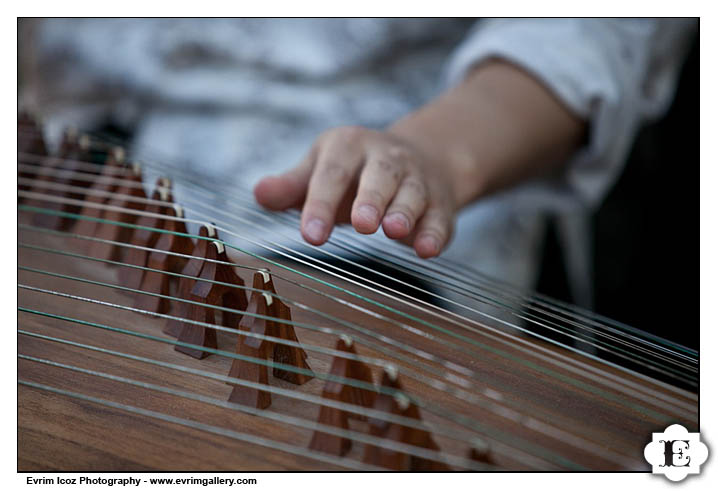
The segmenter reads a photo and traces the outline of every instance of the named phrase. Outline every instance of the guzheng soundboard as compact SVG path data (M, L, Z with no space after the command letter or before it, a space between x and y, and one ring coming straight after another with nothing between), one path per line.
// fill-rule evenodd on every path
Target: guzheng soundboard
M99 137L67 131L57 152L48 150L40 124L23 114L18 123L18 470L409 470L413 471L486 470L646 470L642 449L654 433L676 422L695 432L697 425L697 353L552 299L519 291L463 266L440 259L427 262L411 256L401 245L386 246L345 230L337 230L327 247L307 248L290 235L297 227L297 213L270 213L255 207L247 192L196 179L164 163L134 161L125 149ZM483 307L503 308L514 322L494 322ZM576 341L592 346L591 355L575 348Z

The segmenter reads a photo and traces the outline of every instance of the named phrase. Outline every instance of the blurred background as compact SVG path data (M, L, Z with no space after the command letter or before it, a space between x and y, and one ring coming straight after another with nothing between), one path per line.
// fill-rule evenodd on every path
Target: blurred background
M63 128L70 125L123 138L138 156L150 151L192 172L236 184L238 192L247 194L258 178L295 165L321 130L351 123L380 129L435 97L447 86L447 74L458 47L485 32L510 31L522 22L540 26L541 20L480 21L467 19L19 19L19 106L41 117L49 144L58 146ZM597 208L583 209L581 221L587 225L578 255L561 232L561 216L556 210L506 206L506 199L489 200L479 211L469 211L484 221L480 229L470 218L460 228L447 256L507 282L583 306L608 317L693 348L698 348L698 310L699 49L697 28L684 31L676 59L676 88L668 109L658 120L638 124L617 179ZM564 19L579 41L591 44L590 29L582 32L580 22ZM601 19L587 21L600 36ZM660 29L650 38L657 43L662 39Z
M658 121L647 125L640 130L632 147L624 169L615 185L591 219L594 241L594 310L601 314L696 349L699 341L699 164L699 46L697 32L681 70L676 95L666 115ZM545 245L537 290L555 297L571 300L555 228L550 226Z

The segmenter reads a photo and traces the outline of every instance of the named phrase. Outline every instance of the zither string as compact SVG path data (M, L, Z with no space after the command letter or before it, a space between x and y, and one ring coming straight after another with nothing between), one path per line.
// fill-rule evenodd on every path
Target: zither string
M99 164L85 164L81 167L90 170L96 170L102 166ZM51 174L57 172L57 170L51 169L43 169L41 172L45 174ZM94 180L95 174L90 176L82 176L79 180L88 180L86 181ZM140 184L136 183L130 181L129 184L133 187L144 187ZM314 249L325 254L330 254L322 249L320 249L315 247ZM336 258L346 261L346 259L341 257L341 256L332 255ZM250 210L246 206L238 205L246 211ZM112 169L112 171L118 173L122 171L121 169ZM70 175L77 176L68 170L64 172L70 172L69 176ZM446 281L443 279L439 279L442 283L446 284ZM365 269L367 269L365 265L357 265ZM235 200L240 201L241 199L240 197L236 197ZM576 327L585 327L578 324L576 324ZM99 179L102 181L107 178L103 177ZM465 295L467 294L464 292L457 292ZM434 277L433 281L435 282L438 280ZM228 204L232 204L231 203L228 199ZM415 275L420 273L413 272ZM82 192L83 188L78 190ZM255 210L254 214L258 214ZM483 294L482 297L487 298ZM202 205L206 206L203 202ZM123 182L127 184L127 181ZM495 302L495 300L489 300ZM75 165L80 165L76 163ZM185 184L188 185L192 184ZM353 265L357 266L356 264Z
M329 399L325 399L314 395L302 392L217 374L203 370L112 350L91 345L22 330L17 330L20 334L26 336L75 347L173 370L209 379L248 387L312 404L322 405L356 414L365 417L387 421L396 424L422 430L428 430L435 434L470 445L484 447L487 443L480 438L468 436L465 431L458 431L431 422L419 420ZM513 458L519 457L529 462L533 461L536 468L544 468L548 462L539 457L525 453L519 449L505 445L499 441L492 441L491 448L499 454L503 454Z
M145 228L143 227L138 227L130 224L126 224L118 222L115 223L122 226L126 226L138 228ZM522 363L523 363L523 361L514 357L511 359L513 359ZM197 238L201 238L202 237L194 236L190 235L192 234L186 234L189 236ZM604 394L605 397L609 397L610 399L611 395L609 394ZM83 217L77 216L72 214L68 214L75 217L76 217L85 218ZM272 260L268 261L273 264L275 264ZM98 221L103 221L99 219L98 219L94 219ZM492 348L486 348L489 349L494 349ZM156 229L160 231L162 230L158 229ZM184 234L179 234L182 235ZM575 382L577 381L572 381Z
M49 184L47 187L68 191L74 191L82 192L86 190L84 188L51 183L42 183L42 185ZM145 202L165 207L173 206L163 201L151 200L143 198L138 198L130 196L126 196L126 199L130 201ZM103 195L108 197L113 195L113 193L91 190L89 190L89 194L101 196ZM660 358L662 357L658 354L654 353L644 348L631 345L635 349L640 350ZM604 350L611 351L611 347L598 346L598 343L604 344L599 341L594 343L590 343ZM664 357L664 361L670 362L674 361ZM684 367L689 369L692 367L684 366ZM422 292L429 293L424 290L421 290Z
M342 429L335 426L327 425L306 419L278 413L268 410L261 410L245 405L222 400L187 391L179 390L130 378L118 376L103 372L85 369L74 365L61 363L46 359L26 355L18 354L19 359L33 362L122 383L144 389L152 390L185 399L192 400L217 406L240 411L273 421L291 425L303 429L322 432L345 438L350 438L355 441L376 446L384 449L406 453L412 456L429 459L472 470L496 470L495 466L486 465L448 453L444 453L369 435L355 431Z
M142 187L142 185L131 181L130 180L129 182L131 186L138 187ZM96 176L83 176L82 178L86 180L91 180ZM481 296L485 299L489 298L487 299L492 303L496 304L496 301L487 297L484 295ZM139 198L130 197L129 200L133 200L142 201L145 199ZM332 255L334 257L341 260L347 261L346 259L340 256ZM527 318L521 315L515 314L516 315L521 318L523 318L526 320L532 321L532 319ZM314 248L318 251L322 252L326 254L331 254L321 249L317 248ZM83 188L74 188L80 192L84 192L86 190ZM353 263L353 265L361 267L368 270L369 269L362 265L358 265L355 263ZM404 285L409 287L416 288L414 285L407 284L405 283ZM45 172L50 173L55 172L51 169L47 170L46 168ZM462 307L466 307L462 305L455 302L452 303L457 304L455 305ZM499 303L499 306L505 307L509 307L504 304ZM98 166L98 164L86 164L89 166ZM586 328L575 323L573 324L577 326L578 327L582 328ZM460 293L466 296L465 292L458 291L458 293ZM252 224L250 225L257 226L257 225L253 223L249 223ZM432 294L432 292L428 292L424 291L424 293L428 293ZM42 184L49 187L51 184L45 185L47 184ZM163 203L159 203L164 206L167 204ZM445 284L447 283L443 280L440 280ZM243 207L246 212L247 208ZM221 210L215 210L221 212L223 211ZM484 301L485 300L479 299L480 301ZM204 202L200 204L204 205ZM432 295L436 296L438 295L434 294ZM481 314L481 311L477 313ZM646 342L642 340L641 340L639 341ZM124 181L125 183L129 181L127 181ZM74 175L76 174L72 174L70 175ZM255 212L255 214L259 214L257 213ZM293 251L291 252L295 252L297 251ZM418 274L420 273L416 273L414 274ZM545 311L542 312L546 313ZM93 194L92 191L91 194ZM601 334L600 331L599 334ZM69 188L64 188L67 189Z
M515 422L526 426L531 429L545 434L550 437L555 438L566 443L572 442L577 448L588 449L592 449L600 454L606 453L599 447L580 437L577 437L559 429L541 422L532 417L521 416L517 413L512 411L507 408L493 408L484 404L479 404L500 416L511 419ZM410 398L404 394L405 397L415 403L420 407L442 417L447 417L453 421L462 417L457 415L447 416L448 412L444 409L439 408L435 409L428 407L419 400L414 398ZM349 385L358 385L353 382L346 382L354 379L347 379L342 377L330 376L331 379L336 378ZM208 327L212 327L215 325L195 321L187 320L187 322L202 325ZM35 291L46 293L56 294L58 293L36 288L29 288ZM618 457L613 455L609 455L613 461L619 463L623 457ZM79 320L48 314L49 316L57 318L59 317L69 321L77 321ZM152 315L152 313L132 308L127 309ZM83 299L73 295L62 294L63 296L70 297L74 299ZM106 302L90 300L94 303L105 305L109 304ZM396 398L400 391L388 391ZM167 318L172 318L174 317L160 314L154 314L157 316ZM224 328L224 330L236 333L236 330ZM133 331L121 331L132 336ZM114 332L120 328L112 328ZM256 362L251 357L249 361ZM98 327L103 326L89 323ZM33 310L33 313L42 314ZM265 364L265 362L259 362L259 364ZM222 352L218 354L223 354L228 352ZM367 384L359 383L363 386ZM498 438L495 434L493 438ZM381 388L377 391L381 392Z
M277 367L283 370L314 376L321 379L332 380L345 384L385 393L392 396L402 392L395 389L383 387L376 387L358 380L335 376L330 374L312 373L311 371L280 363L244 356L239 354L176 340L163 338L147 334L65 316L28 309L20 307L21 312L43 316L110 331L168 344L182 346L226 357L248 361L269 367ZM548 451L522 438L509 435L500 430L485 426L462 415L453 414L452 421L473 430L504 442L511 442L511 444L549 458L561 466L575 468L576 464L561 456ZM440 415L445 410L441 408L437 409L432 403L427 403L413 397L409 399L422 409Z
M143 154L142 159L144 163L150 167L164 169L172 169L173 174L178 175L188 182L192 182L194 178L198 177L198 174L189 172L184 168L174 164L179 163L176 158L172 161L167 159L165 154L144 142L140 145L133 145L135 151L140 150ZM631 330L640 335L645 335L661 342L667 341L613 320L565 302L561 302L539 294L534 295L541 299L574 311L578 311L604 323L609 323L618 329ZM443 257L433 259L432 261L449 267L453 271L463 274L472 273L476 279L490 280L505 287L510 287L510 285L490 277L467 265L460 264ZM85 131L84 133L91 137L90 144L100 150L110 150L117 146L124 147L127 142L105 133L94 131ZM680 349L684 349L696 356L697 352L675 344ZM230 190L230 196L236 196L236 190ZM215 187L219 189L222 183L215 183ZM404 256L411 256L406 254L406 250L400 250ZM391 243L389 247L399 247Z
M536 423L550 431L546 435L565 440L565 436L556 436L561 434L566 436L565 432L545 423L541 423L533 417L529 418L519 416L518 412L498 404L493 399L487 403L472 395L463 391L459 393L448 391L458 398L480 406L502 417L508 418L517 423L531 427L535 427ZM35 291L57 295L140 313L162 318L182 320L186 322L236 334L236 330L213 324L190 320L165 314L159 314L130 307L122 306L106 302L68 294L60 293L22 285L20 287ZM311 351L318 351L325 354L334 355L341 352L311 345L296 343L285 343L292 345L303 346ZM354 355L344 357L382 366L387 366L384 361ZM580 448L587 448L594 445L581 438L571 436ZM532 415L551 420L551 415L532 409ZM420 380L417 375L402 367L403 374ZM273 341L278 339L270 336L253 335L258 338ZM515 408L517 405L502 398L502 400ZM443 387L431 384L436 390L444 390ZM113 285L98 283L103 286L114 287ZM236 313L242 313L243 311L232 310ZM147 294L156 295L151 293L143 292ZM441 416L446 416L443 412Z
M334 255L335 258L341 259L346 261L346 259L345 259L340 256L336 256ZM85 191L84 188L76 188L77 190L81 192ZM362 265L357 265L356 263L352 263L356 266L359 266L364 268L365 269L369 269ZM132 183L132 185L139 187L143 186L141 185L136 183ZM89 180L93 177L96 177L94 176L90 177L85 177L85 179ZM90 166L96 166L99 164L87 164ZM583 326L581 326L574 323L577 327L586 328ZM322 250L317 248L317 250L325 253L326 255L326 251L322 251ZM495 300L491 299L488 300L494 303L495 303ZM463 294L466 296L466 292L457 292ZM134 199L141 200L141 198L140 198L136 198ZM458 304L456 305L463 307L462 305ZM407 286L413 287L413 285L409 285ZM525 319L530 321L533 319ZM52 173L52 170L47 171ZM160 204L165 205L164 203L160 203ZM640 340L640 341L645 342L644 340ZM132 200L132 197L130 197L130 200ZM255 226L257 225L255 224L251 224ZM544 310L543 313L547 313ZM248 208L244 207L246 211L246 209ZM442 282L444 282L445 283L446 282L442 280ZM427 293L431 293L429 292L424 292ZM255 212L255 214L259 214L257 213ZM519 317L523 317L521 316L519 315ZM221 210L217 210L220 211L221 213ZM600 331L599 334L601 334ZM295 252L297 251L292 251ZM501 305L504 306L506 305Z
M75 200L68 198L52 196L46 196L31 192L21 191L19 194L22 196L30 197L38 199L42 199L48 201L62 202L66 203L68 202L78 204L83 204L82 200ZM425 325L433 329L436 329L452 336L455 337L466 340L465 337L438 327L426 322L421 322ZM104 205L92 203L87 203L87 205L95 207L102 209L114 209L121 210L126 211L122 209L123 208L108 205ZM164 215L150 213L141 211L130 210L126 210L127 212L139 215L160 217ZM204 223L199 221L180 218L170 217L165 218L171 219L175 219L183 221L190 223L197 223L199 224ZM668 371L664 370L663 373L671 374L675 378L683 378L675 375L675 372L672 372L669 368ZM476 330L468 327L454 321L451 323L457 324L472 331L472 332L476 332ZM393 310L382 304L369 300L367 300L371 303L377 304L381 307L391 310ZM255 256L257 255L247 251L243 251L240 249L231 245L228 246ZM654 366L649 364L644 363L644 365L652 367L661 372L660 368ZM475 321L459 316L462 319L473 323ZM350 280L346 278L341 278L352 283L357 284L355 281ZM253 242L257 245L262 245L243 237L239 237L252 242ZM442 318L441 315L435 313L436 317ZM426 312L432 312L425 309L418 308ZM400 292L396 292L403 296L408 296ZM231 231L226 230L226 232L232 234ZM443 318L445 320L452 321L444 317ZM387 295L391 298L397 298ZM446 312L450 314L454 314L447 311ZM286 268L286 266L279 265L281 266ZM272 262L271 259L267 261ZM325 270L325 272L332 273ZM332 275L337 276L336 273ZM569 350L573 348L568 347ZM221 227L220 230L224 230ZM402 303L406 303L404 300ZM404 316L408 316L405 313ZM411 319L414 316L410 316ZM419 321L419 319L413 319ZM23 206L20 207L22 210ZM636 357L634 354L634 358Z
M302 304L298 304L292 300L278 295L273 295L281 300L289 304L317 314L332 321L344 326L374 337L378 337L383 341L393 345L393 346L419 356L420 352L411 347L394 342L390 339L385 337L380 337L371 331L367 331L356 325L314 309ZM374 349L378 349L388 356L401 359L417 366L413 360L404 358L399 356L395 352L387 351L381 347L377 346L366 341L362 341L366 344ZM692 409L691 405L665 396L660 393L653 393L654 396L671 403L682 406L687 409ZM123 265L125 264L103 259L87 257L73 253L61 252L57 252L72 257L79 257L111 264ZM69 235L79 237L85 239L103 242L114 242L92 237L78 236L75 234L70 234L63 232L51 231L49 232L58 235ZM466 388L467 381L456 377L452 375L447 374L446 379L459 385ZM147 249L142 247L128 244L116 243L119 245L126 247L140 248ZM479 375L470 371L464 371L464 374L474 377ZM635 389L643 389L639 386L632 389L631 393L635 395L638 391ZM125 266L141 269L149 269L134 265L127 265ZM176 273L164 273L170 275L182 277L183 275ZM31 246L41 250L47 249L37 246ZM36 227L22 226L34 229ZM174 253L168 252L169 254L182 255ZM296 324L299 328L303 326ZM227 284L227 286L237 286ZM234 265L232 262L227 264Z
M211 433L248 443L286 452L298 456L311 458L315 460L355 470L370 471L385 471L385 469L343 458L335 457L329 454L313 451L309 449L232 430L172 416L160 412L148 410L103 399L89 396L22 379L18 379L18 384L41 390L132 413L180 425L202 431L207 433Z

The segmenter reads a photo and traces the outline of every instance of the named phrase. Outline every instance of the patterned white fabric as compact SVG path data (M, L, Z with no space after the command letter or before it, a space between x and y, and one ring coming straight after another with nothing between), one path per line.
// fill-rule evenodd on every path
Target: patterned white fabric
M26 98L39 106L54 136L68 121L85 128L106 117L136 127L136 151L150 149L200 172L249 188L261 177L295 165L319 133L332 126L352 124L381 128L436 96L446 86L457 83L473 65L491 57L507 58L537 77L567 106L590 123L590 138L560 176L526 185L469 207L459 218L456 236L446 255L525 289L534 286L546 212L569 213L573 218L559 221L572 229L560 235L570 237L585 232L587 212L601 200L619 174L639 124L662 113L671 101L677 73L696 22L683 20L537 19L497 19L481 21L442 19L50 19L32 25L33 41L21 39L21 48L32 49L35 69L26 74ZM569 245L569 275L580 284L583 270L590 272L588 240ZM572 285L585 293L592 279L583 277L583 285Z

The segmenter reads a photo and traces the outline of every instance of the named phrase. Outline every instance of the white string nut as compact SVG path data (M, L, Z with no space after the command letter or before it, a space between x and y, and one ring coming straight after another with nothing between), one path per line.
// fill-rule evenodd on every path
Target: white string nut
M136 177L141 175L141 166L139 162L136 161L132 163L132 170Z
M264 283L266 284L267 283L270 281L270 276L268 270L264 269L261 269L257 271L262 275Z
M273 301L273 297L268 293L267 292L263 292L262 295L264 296L266 303L266 304L268 307L272 305Z
M411 402L410 400L405 394L401 393L397 393L394 395L394 399L397 404L398 405L400 410L402 411L406 410L409 406Z
M222 243L218 241L213 241L213 244L216 246L218 254L220 254L224 253L225 248L224 247L223 243Z
M340 339L344 342L347 347L351 347L353 343L353 339L349 336L345 334L340 334Z
M398 369L395 365L391 364L387 364L384 368L385 371L391 381L396 381L398 378Z
M159 187L158 190L160 194L160 199L163 201L168 201L169 199L169 193L168 188L164 187Z
M114 160L119 163L123 162L125 158L125 152L123 148L118 146L114 147L112 152Z
M184 214L183 209L181 206L181 205L175 203L173 206L177 218L184 218Z
M478 454L483 456L488 454L490 449L488 443L481 439L475 438L477 439L472 440L472 447Z
M217 237L216 230L213 224L209 223L205 223L204 225L208 232L208 236L213 238Z

